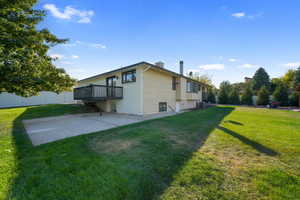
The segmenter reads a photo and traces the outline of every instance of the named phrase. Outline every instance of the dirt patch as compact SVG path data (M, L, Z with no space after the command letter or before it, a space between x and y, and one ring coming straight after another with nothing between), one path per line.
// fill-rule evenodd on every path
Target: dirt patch
M167 139L171 141L173 146L189 146L190 144L189 142L176 135L172 134L170 134L166 137L169 138Z
M247 169L252 168L263 167L277 161L277 158L272 158L274 157L264 155L260 153L250 152L246 152L243 150L238 149L233 147L229 148L225 148L221 151L210 149L211 150L206 149L202 150L202 152L211 156L212 156L225 165L228 170L229 173L237 175Z
M105 140L101 140L94 140L91 144L91 148L95 151L99 153L119 153L125 151L127 151L135 146L139 143L138 140L136 140L130 139L132 140L122 139Z

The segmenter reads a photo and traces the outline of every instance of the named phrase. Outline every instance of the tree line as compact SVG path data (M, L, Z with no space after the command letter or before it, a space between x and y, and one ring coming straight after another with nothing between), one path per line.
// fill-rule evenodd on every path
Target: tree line
M247 81L244 82L231 84L229 81L225 81L221 82L219 89L214 91L212 90L210 91L211 95L218 95L218 103L223 104L232 104L237 105L241 104L246 105L253 105L253 96L257 96L257 105L269 105L273 103L282 106L297 106L299 97L300 75L300 67L295 70L291 69L281 77L275 78L270 79L268 74L264 68L259 68L255 73L253 77Z

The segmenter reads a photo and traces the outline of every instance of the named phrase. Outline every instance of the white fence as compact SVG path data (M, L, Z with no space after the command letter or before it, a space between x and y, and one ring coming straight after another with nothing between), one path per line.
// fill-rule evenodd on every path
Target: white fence
M33 105L52 104L61 104L76 103L76 102L73 98L73 92L65 92L58 94L51 92L41 92L40 95L36 96L28 97L28 98L17 96L17 95L4 92L0 94L0 108L8 107L27 106Z

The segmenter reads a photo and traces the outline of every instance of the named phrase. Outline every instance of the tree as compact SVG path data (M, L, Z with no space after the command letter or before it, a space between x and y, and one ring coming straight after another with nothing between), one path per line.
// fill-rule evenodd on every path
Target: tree
M229 94L231 90L231 86L229 81L223 81L222 83L221 81L220 88L218 95L218 103L223 104L228 104L229 102Z
M247 85L243 92L241 96L241 103L247 105L253 105L252 95L253 97L253 95L250 85Z
M192 71L188 73L188 76L193 79L198 81L207 85L213 86L211 77L205 74L201 75L199 74L201 73L197 72L193 73Z
M270 93L273 93L277 87L279 85L283 84L287 85L285 81L284 82L283 78L273 78L271 79L270 88Z
M214 90L216 89L212 88L209 88L208 91L207 101L211 103L216 103L215 91Z
M299 66L295 72L294 78L293 81L293 88L296 93L298 96L298 105L300 108L300 68Z
M251 82L252 82L252 88L255 93L257 93L260 89L262 86L266 86L267 89L269 89L270 84L270 80L269 76L265 70L264 68L259 68L255 73Z
M74 85L75 81L62 69L56 68L53 63L53 59L46 54L49 48L61 43L65 42L68 40L58 38L46 29L37 30L36 25L41 22L45 14L43 10L37 10L32 8L38 0L15 0L7 1L0 1L0 74L0 93L5 92L14 93L18 95L27 97L38 94L41 91L52 91L58 93L69 89Z
M274 100L280 102L280 105L285 106L287 106L289 102L288 95L288 88L287 88L282 84L281 84L277 86L273 94L273 96L272 94Z
M232 88L230 93L229 94L229 103L232 104L236 105L240 104L240 100L238 88Z
M269 103L269 92L266 87L267 86L263 86L263 88L262 86L258 93L257 104L258 105L268 105Z
M293 88L293 82L295 77L296 71L297 70L289 69L284 75L282 78L283 82L290 88Z
M289 106L298 106L298 101L300 97L299 98L299 93L298 93L295 91L293 91L289 96Z
M232 86L233 88L237 89L239 94L243 93L242 92L245 88L247 84L250 84L248 83L241 82L237 83L233 83Z

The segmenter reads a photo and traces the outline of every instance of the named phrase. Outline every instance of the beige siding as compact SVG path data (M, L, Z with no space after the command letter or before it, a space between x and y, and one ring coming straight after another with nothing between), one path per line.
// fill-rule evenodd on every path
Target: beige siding
M186 87L187 83L187 79L182 77L180 77L177 85L177 90L176 97L177 101L181 101L192 100L202 101L202 94L201 90L196 93L191 93L187 92Z
M176 98L176 91L172 89L172 76L169 75L162 72L155 71L151 69L148 69L148 70L144 72L143 78L144 82L143 88L143 106L144 114L149 114L158 113L159 111L159 107L158 106L159 102L167 102L168 107L168 111L173 111L175 110Z
M119 113L125 113L141 115L143 114L142 107L142 77L143 67L139 66L136 66L135 68L124 70L126 71L133 70L131 69L136 69L136 82L122 84L122 78L121 76L122 72L111 73L111 74L100 77L92 80L83 81L77 85L79 86L77 87L85 86L91 84L107 85L106 84L106 78L112 76L117 76L118 78L117 82L117 86L122 86L123 88L123 99L117 100L110 100L98 102L98 106L105 111L109 112L113 110L111 110L112 104L116 104L116 111Z
M196 106L197 100L185 100L181 101L179 101L175 102L180 105L176 105L179 106L179 110L183 110L195 108Z

